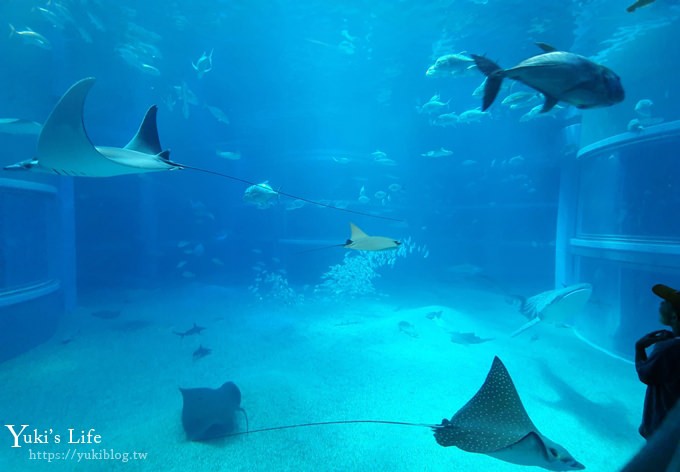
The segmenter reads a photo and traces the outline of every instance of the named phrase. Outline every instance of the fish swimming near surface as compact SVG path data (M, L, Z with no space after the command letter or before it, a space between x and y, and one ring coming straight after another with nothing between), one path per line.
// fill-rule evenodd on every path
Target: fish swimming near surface
M520 309L521 313L530 320L510 335L514 337L533 326L542 321L557 324L564 323L568 318L578 314L584 307L590 298L592 291L592 286L587 283L580 283L553 290L543 292L527 299L520 297L521 304Z
M195 323L194 323L192 327L182 332L173 331L173 333L179 336L183 339L185 336L189 336L197 334L201 334L201 332L207 328L199 326Z
M95 146L90 140L84 127L83 114L85 100L96 79L89 77L76 82L59 100L41 129L38 141L37 157L3 167L7 171L31 171L44 172L63 176L100 178L142 173L188 169L225 178L248 185L259 185L250 181L226 174L170 161L170 151L161 149L156 120L157 106L153 105L148 109L136 134L125 147L113 147ZM375 215L318 202L291 194L279 191L278 194L290 198L301 200L314 205L375 218L400 221L398 219L380 215Z
M560 100L582 109L611 106L624 100L625 93L619 76L610 69L579 55L570 52L560 51L544 43L536 43L545 53L529 58L509 69L503 69L485 56L471 55L478 67L487 77L484 93L482 111L488 109L496 98L504 78L514 79L542 93L546 97L541 113L549 112Z
M331 421L278 426L225 434L229 436L259 433L278 430L337 424L349 424L365 423L420 427L424 427L433 430L436 442L443 447L455 446L464 451L488 455L497 459L519 465L539 467L554 471L582 470L586 467L578 461L562 446L543 435L533 423L523 405L509 373L500 359L496 356L484 383L478 391L450 420L444 418L441 424L432 424L366 419Z

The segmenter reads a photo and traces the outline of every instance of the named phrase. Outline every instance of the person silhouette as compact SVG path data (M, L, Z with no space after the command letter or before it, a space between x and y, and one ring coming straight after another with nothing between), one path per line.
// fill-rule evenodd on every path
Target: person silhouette
M644 402L642 421L638 431L645 439L649 439L662 423L680 397L680 292L666 285L658 284L652 287L653 293L662 298L659 307L660 321L662 325L670 327L671 331L664 329L651 332L639 339L635 345L635 366L640 381L647 385L647 389ZM648 357L646 350L653 345L653 349Z

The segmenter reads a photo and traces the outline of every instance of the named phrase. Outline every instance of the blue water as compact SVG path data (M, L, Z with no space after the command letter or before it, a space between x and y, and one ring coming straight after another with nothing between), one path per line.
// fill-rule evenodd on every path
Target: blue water
M111 470L364 470L367 466L398 470L436 470L465 463L466 470L519 470L521 466L436 445L424 430L422 440L369 426L334 434L309 431L222 441L208 448L186 441L180 420L182 405L176 387L217 387L229 379L240 385L252 427L359 418L436 423L462 406L482 383L494 355L502 356L534 421L593 470L619 470L643 443L637 432L644 392L631 364L634 340L658 326L656 297L648 289L657 282L680 287L676 209L680 193L673 179L679 138L679 1L659 0L630 14L625 1L384 1L366 2L276 1L112 2L104 0L7 0L0 4L0 21L12 25L0 39L0 116L44 123L60 97L79 79L97 78L85 102L84 125L94 145L122 147L132 138L149 106L158 105L159 140L175 162L232 176L313 202L294 209L295 199L281 194L263 209L243 200L249 184L189 169L105 178L72 178L34 172L0 172L0 380L11 388L0 394L0 420L42 429L97 428L109 449L141 448L152 455L145 463L98 460L67 466L31 460L24 449L14 449L6 426L0 433L0 470L35 470ZM458 53L485 55L507 68L541 52L533 43L541 41L590 58L617 71L627 98L611 107L582 111L564 103L548 116L526 116L531 107L513 109L500 102L511 93L532 90L511 80L480 121L441 126L439 115L476 110L483 99L472 94L484 77L474 69L459 77L431 78L424 74L440 55ZM588 304L554 323L542 323L516 339L507 336L526 321L518 311L518 300L577 283L593 284ZM0 120L1 166L36 156L37 133L25 134ZM350 236L350 221L368 233L402 241L400 252L360 253L340 247ZM450 342L450 332L473 332L492 341L464 346ZM191 65L212 51L212 70L199 74ZM420 108L435 96L446 106L430 115ZM611 387L583 381L614 372ZM176 337L195 323L207 329L198 336ZM213 350L205 359L192 358L199 345ZM32 450L66 452L52 442ZM451 154L433 159L422 154L443 149ZM356 447L330 452L338 440ZM430 391L435 378L454 376ZM239 153L239 160L220 157L219 152Z

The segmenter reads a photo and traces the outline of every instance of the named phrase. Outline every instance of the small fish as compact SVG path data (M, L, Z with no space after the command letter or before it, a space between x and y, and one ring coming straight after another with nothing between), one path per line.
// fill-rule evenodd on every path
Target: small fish
M230 160L237 160L241 159L241 155L240 152L226 151L216 150L216 156L222 158Z
M200 58L198 59L196 63L192 63L192 67L196 70L198 74L198 78L202 78L206 73L212 70L212 57L214 49L212 49L209 55L204 51Z
M201 334L201 332L207 328L199 326L195 323L194 323L192 327L185 331L181 332L173 331L173 334L175 334L179 336L183 339L185 336L189 336L197 334Z
M444 109L448 108L450 101L445 102L439 101L439 96L435 96L427 102L420 107L416 107L420 114L432 115L436 115L440 116Z
M447 77L462 76L476 67L473 59L464 52L456 54L449 54L439 57L434 64L429 67L426 72L426 77Z
M221 259L217 258L212 258L211 261L214 264L218 266L223 266L225 265L223 261Z
M413 338L418 338L419 336L415 327L415 326L410 323L406 321L401 321L398 323L398 327L399 331Z
M396 166L397 164L397 162L391 159L387 158L383 158L379 159L375 159L374 162L382 165L391 166Z
M421 154L422 157L435 158L443 157L447 157L453 155L453 152L442 147L438 150L434 150Z
M9 36L11 37L15 35L19 37L24 43L36 46L46 50L51 50L52 47L50 41L42 35L28 28L25 30L19 31L11 24L9 24L10 30Z
M142 63L138 65L138 67L141 71L149 75L154 76L160 76L161 74L160 70L154 66L146 63Z
M438 310L440 311L436 311L430 312L425 315L427 319L433 320L438 319L440 319L443 313L443 310Z
M196 360L200 359L207 356L212 353L212 349L206 348L201 345L200 345L198 349L196 349L193 353L193 359Z
M536 43L545 52L532 57L509 69L503 69L494 62L483 56L471 55L478 67L487 77L483 101L482 111L488 109L496 98L505 77L516 80L542 93L546 97L541 113L549 112L560 100L582 109L610 106L623 101L626 96L619 76L610 69L577 54L558 50L544 43Z
M459 118L457 114L452 112L452 113L441 114L432 120L432 124L436 126L446 127L450 126L454 126L459 123Z
M634 110L639 117L644 117L646 118L651 117L651 110L654 104L652 100L648 99L641 99L635 104Z
M526 103L530 103L535 100L538 94L534 92L530 92L520 91L521 92L516 92L509 95L504 98L501 103L504 105L516 108L524 106L530 106Z
M461 113L458 117L458 123L479 123L484 118L490 116L490 113L483 111L478 108L474 109L467 110Z
M196 276L196 274L190 271L185 271L180 275L185 278L195 278Z
M205 104L205 107L213 116L217 121L223 124L228 125L230 124L230 120L224 111L217 107Z
M512 166L519 166L523 164L525 160L522 155L518 155L513 157L508 160L508 164Z
M274 205L279 198L279 194L269 184L267 180L265 182L248 187L244 193L243 200L247 203L253 204L259 209L267 209Z
M457 332L453 331L455 332L451 332L451 342L458 344L468 345L471 344L479 344L487 342L493 340L493 338L482 338L478 337L475 333L471 332Z
M655 0L637 0L626 9L627 12L631 13L640 8L655 2Z

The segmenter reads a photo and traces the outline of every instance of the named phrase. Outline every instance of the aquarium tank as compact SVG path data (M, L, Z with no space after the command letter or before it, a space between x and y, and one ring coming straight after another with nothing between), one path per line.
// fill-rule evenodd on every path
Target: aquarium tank
M451 0L419 1L157 0L3 0L0 5L2 71L0 83L0 471L455 471L586 470L601 472L680 472L680 172L680 0Z

